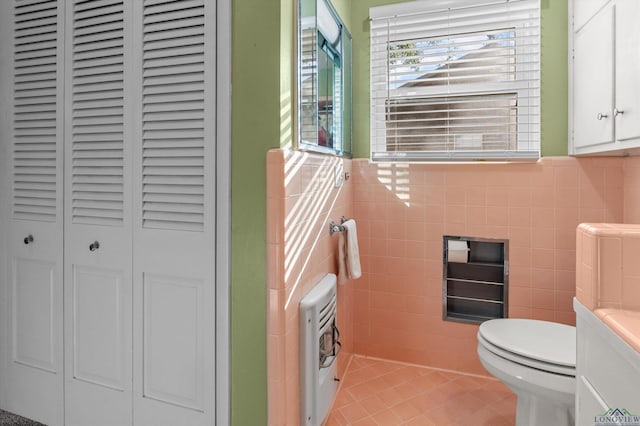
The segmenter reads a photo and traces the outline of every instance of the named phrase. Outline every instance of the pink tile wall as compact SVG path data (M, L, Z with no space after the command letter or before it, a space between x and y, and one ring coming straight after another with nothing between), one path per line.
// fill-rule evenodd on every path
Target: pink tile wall
M476 326L442 321L442 235L455 235L510 239L510 259L509 313L511 317L535 318L575 324L572 302L575 291L576 226L582 222L620 222L627 212L640 215L640 203L637 212L622 200L631 185L624 185L623 158L594 158L548 157L534 164L471 165L457 164L371 164L366 160L353 160L353 213L358 222L364 276L354 283L354 353L475 373L484 373L476 355ZM632 166L640 171L640 163L627 164L625 174Z
M267 244L268 316L267 320L269 425L290 425L299 424L300 409L299 362L299 317L298 308L300 300L326 273L336 272L337 235L329 236L329 224L332 220L338 222L341 216L352 217L352 195L353 179L347 180L341 188L334 188L334 167L341 162L345 171L351 174L351 161L334 157L287 150L270 150L267 155ZM353 314L351 308L354 286L352 281L338 287L338 319L343 346L339 361L339 375L343 372L349 357L353 350Z
M474 165L450 164L371 164L366 160L346 160L295 151L273 150L268 153L268 351L269 425L297 424L299 415L298 302L326 272L336 272L336 236L330 237L327 228L330 221L344 216L357 218L364 277L339 288L339 315L345 356L355 353L456 370L485 374L476 357L476 326L442 321L442 235L455 235L510 239L510 316L547 319L572 324L576 321L570 301L575 293L576 226L582 222L640 222L640 160L633 158L583 158L559 157L545 158L536 164ZM333 168L340 161L352 177L340 190L333 187ZM344 357L340 359L340 369L346 364Z
M629 157L624 159L623 174L624 172L624 223L631 223L640 224L640 157Z

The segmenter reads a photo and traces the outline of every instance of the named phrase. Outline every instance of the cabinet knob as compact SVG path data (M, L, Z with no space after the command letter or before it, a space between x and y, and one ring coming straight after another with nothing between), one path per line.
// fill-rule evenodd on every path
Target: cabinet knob
M623 110L619 110L616 108L615 107L613 113L615 118L616 117L619 115L625 114Z
M100 248L100 243L97 241L95 241L89 245L89 249L92 253L93 252Z
M607 114L599 113L597 115L597 119L600 120L601 120L608 117L608 115Z
M24 238L24 244L28 244L33 243L34 239L33 235L29 234L28 236Z

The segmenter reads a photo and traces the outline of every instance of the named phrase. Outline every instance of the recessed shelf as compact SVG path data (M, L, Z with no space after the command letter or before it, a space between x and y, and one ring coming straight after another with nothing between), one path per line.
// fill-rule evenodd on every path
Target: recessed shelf
M486 320L494 319L495 318L487 316L485 317L478 315L470 315L458 313L451 313L447 319L447 320L456 322L475 323L482 322Z
M450 296L449 294L448 299L452 299L465 300L478 302L489 303L503 304L504 302L499 300L495 300L481 299L468 297L458 296Z
M452 281L464 282L480 284L492 285L496 285L503 286L504 282L485 281L477 280L466 279L456 278L447 278L447 280Z
M480 323L489 319L507 317L508 263L508 240L503 240L468 237L444 236L443 263L443 319L453 321L473 323ZM459 241L452 245L464 249L466 244L468 256L455 255L452 259L464 261L449 261L449 240Z
M465 264L469 265L473 265L490 267L503 268L504 268L504 264L503 263L483 262L472 262L470 261Z

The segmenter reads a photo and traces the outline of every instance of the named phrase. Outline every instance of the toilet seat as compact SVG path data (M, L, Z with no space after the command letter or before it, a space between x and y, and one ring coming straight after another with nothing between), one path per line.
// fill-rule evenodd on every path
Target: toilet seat
M480 345L490 352L496 355L523 366L550 373L558 374L571 377L575 377L575 367L570 367L552 363L544 362L503 350L487 341L480 335L478 335L478 341Z
M576 340L574 327L545 321L525 319L490 319L479 326L478 341L484 348L498 356L528 367L566 376L575 377Z

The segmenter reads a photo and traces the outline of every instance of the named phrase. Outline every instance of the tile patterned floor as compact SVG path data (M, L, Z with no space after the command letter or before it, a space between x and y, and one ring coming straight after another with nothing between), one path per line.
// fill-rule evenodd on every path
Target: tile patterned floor
M499 381L487 378L460 374L423 367L358 356L354 356L341 383L334 405L324 426L343 426L348 425L369 426L446 426L450 425L499 426L515 425L516 396Z

